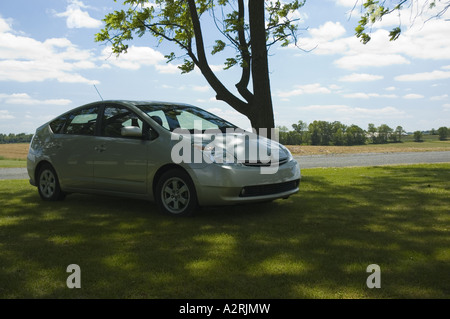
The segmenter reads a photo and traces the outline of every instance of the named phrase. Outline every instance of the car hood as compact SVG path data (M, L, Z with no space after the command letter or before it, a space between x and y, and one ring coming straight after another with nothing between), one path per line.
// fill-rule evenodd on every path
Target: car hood
M191 139L191 143L195 149L200 149L204 152L211 152L214 156L220 153L226 156L234 156L235 161L246 163L248 165L253 165L257 166L261 165L288 161L290 154L286 148L276 141L266 138L262 136L247 132L239 133L204 134L200 134L182 135Z

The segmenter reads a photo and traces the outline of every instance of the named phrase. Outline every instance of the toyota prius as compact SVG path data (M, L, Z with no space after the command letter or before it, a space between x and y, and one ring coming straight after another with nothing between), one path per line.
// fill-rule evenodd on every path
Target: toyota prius
M69 193L84 193L122 196L155 201L163 213L180 216L193 214L198 207L262 202L288 197L298 192L301 176L299 165L287 148L273 140L252 132L245 131L223 119L198 107L179 103L127 101L99 101L76 108L61 115L38 128L32 139L27 159L27 168L31 184L37 187L40 197L46 201L63 200Z

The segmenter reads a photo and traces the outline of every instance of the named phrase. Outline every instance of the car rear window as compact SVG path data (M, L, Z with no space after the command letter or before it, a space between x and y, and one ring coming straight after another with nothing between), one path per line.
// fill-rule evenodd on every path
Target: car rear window
M96 123L98 111L98 107L90 107L73 112L69 114L65 125L63 129L63 134L80 135L94 135L95 133Z
M59 117L50 123L50 127L53 133L56 134L60 134L63 127L67 120L67 115L64 115Z

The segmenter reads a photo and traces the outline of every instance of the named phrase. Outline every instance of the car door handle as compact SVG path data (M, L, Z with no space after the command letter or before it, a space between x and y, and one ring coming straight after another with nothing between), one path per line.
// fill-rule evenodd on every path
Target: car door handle
M100 153L106 151L106 146L102 144L103 145L98 145L94 147L94 150L100 152Z

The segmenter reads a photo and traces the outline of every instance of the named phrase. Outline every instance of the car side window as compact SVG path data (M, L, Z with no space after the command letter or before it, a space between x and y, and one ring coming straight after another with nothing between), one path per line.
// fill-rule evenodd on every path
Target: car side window
M122 136L122 128L132 126L140 128L142 133L143 123L138 117L135 113L124 107L112 106L107 106L104 111L101 134L102 136L111 137L115 137L132 138Z
M182 111L181 113L176 116L178 121L181 128L184 129L192 130L197 128L197 124L202 130L211 129L218 129L218 125L215 124L197 115L190 112Z
M162 110L155 110L157 111L149 112L147 114L160 125L165 128L165 129L170 130L170 127L165 114Z
M67 116L67 120L64 127L62 131L63 134L76 135L95 135L96 124L98 111L98 107L88 107L90 108L85 108L71 113Z
M54 134L58 134L62 133L61 131L64 126L65 122L66 123L68 115L63 115L54 120L50 123L50 127L51 129Z

